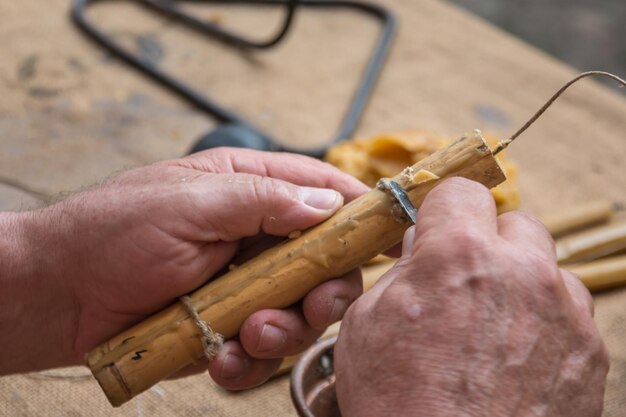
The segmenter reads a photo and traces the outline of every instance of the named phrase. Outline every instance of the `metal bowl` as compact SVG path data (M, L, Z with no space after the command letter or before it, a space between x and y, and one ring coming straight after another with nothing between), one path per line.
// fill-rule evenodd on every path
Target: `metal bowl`
M335 378L333 362L333 353L336 337L320 341L307 350L293 368L291 375L291 384L290 389L293 402L300 417L340 417L341 415L338 405L335 388Z

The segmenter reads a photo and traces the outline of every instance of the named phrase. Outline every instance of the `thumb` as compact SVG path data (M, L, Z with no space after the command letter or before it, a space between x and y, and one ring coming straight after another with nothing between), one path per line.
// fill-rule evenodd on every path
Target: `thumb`
M262 232L273 235L285 236L295 230L304 230L328 218L343 205L343 197L339 192L330 189L299 186L277 179L248 174L210 174L195 182L194 198L203 221L204 241L231 241L256 235Z

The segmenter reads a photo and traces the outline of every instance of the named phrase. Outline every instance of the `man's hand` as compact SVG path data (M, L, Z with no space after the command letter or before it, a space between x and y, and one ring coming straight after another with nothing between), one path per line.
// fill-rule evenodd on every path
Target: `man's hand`
M593 307L590 295L577 278L557 266L553 241L541 223L514 211L497 217L494 202L486 187L458 177L447 181L430 192L419 212L417 224L405 236L403 254L396 266L350 308L344 319L335 352L338 397L343 416L415 415L432 417L447 416L515 416L588 417L601 415L605 379L608 369L607 353L592 319Z
M366 186L327 164L302 156L223 148L128 171L42 210L14 215L4 221L20 236L6 246L18 248L7 270L12 271L8 279L16 284L13 291L0 296L0 326L6 329L12 344L4 343L0 373L17 372L82 362L84 354L93 347L200 286L230 262L241 251L248 257L267 246L266 235L286 236L292 231L306 229L326 219L349 200L368 190ZM326 282L310 292L300 305L284 310L264 310L251 315L242 326L239 339L226 342L209 367L210 374L219 385L235 389L257 385L270 377L280 364L282 357L300 352L316 339L328 325L340 319L350 304L362 291L359 271L355 271L342 278Z

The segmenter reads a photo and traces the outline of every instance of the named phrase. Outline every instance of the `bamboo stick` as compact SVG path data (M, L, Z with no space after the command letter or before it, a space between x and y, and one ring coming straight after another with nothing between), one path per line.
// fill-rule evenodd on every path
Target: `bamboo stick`
M285 308L300 299L313 288L325 281L342 275L400 242L409 223L398 219L393 198L385 192L375 188L342 208L331 218L296 238L270 249L201 288L191 295L192 302L202 318L217 332L228 338L235 336L244 320L257 310L268 308ZM113 406L118 406L182 368L201 359L203 354L199 331L185 308L178 302L112 338L87 354L87 363ZM404 171L394 178L406 191L415 206L419 207L428 192L446 177L462 176L492 187L504 181L505 177L490 149L478 131L457 141ZM414 174L423 170L433 174L426 180L414 181Z
M621 221L594 228L556 240L556 248L558 261L563 264L568 263L591 260L617 252L626 248L626 221Z
M572 231L596 224L602 223L610 220L614 213L614 205L611 201L601 200L586 203L546 217L542 221L553 237L560 236Z
M626 255L620 255L583 264L572 265L567 268L579 277L588 289L593 292L626 285Z

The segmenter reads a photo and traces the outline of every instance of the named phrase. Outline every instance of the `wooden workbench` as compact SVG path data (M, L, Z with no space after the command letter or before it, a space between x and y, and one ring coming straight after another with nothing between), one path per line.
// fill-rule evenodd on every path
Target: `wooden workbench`
M184 154L199 136L213 127L214 122L111 58L80 35L68 21L68 0L0 2L0 209L11 210L33 207L51 195L92 184L116 171ZM293 145L321 144L334 133L379 29L376 23L348 11L327 12L306 10L299 14L292 33L283 45L266 53L243 53L219 46L133 5L101 5L92 15L129 45L238 111ZM363 136L409 128L427 128L453 137L476 127L504 136L518 126L559 86L574 74L573 70L520 41L442 1L385 0L400 19L400 29L389 60L358 133ZM512 147L510 157L520 165L523 209L538 215L600 196L625 201L626 99L590 81L585 81L563 98ZM288 396L288 382L284 377L256 390L233 394L215 388L206 375L163 383L121 408L112 410L95 382L80 367L56 372L0 378L0 415L129 416L280 416L295 415ZM609 378L605 416L621 416L626 397L623 387L626 371L626 291L615 291L597 296L596 318L614 361ZM267 33L279 14L244 10L238 13L206 9L205 16L258 34Z

